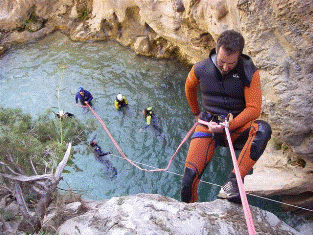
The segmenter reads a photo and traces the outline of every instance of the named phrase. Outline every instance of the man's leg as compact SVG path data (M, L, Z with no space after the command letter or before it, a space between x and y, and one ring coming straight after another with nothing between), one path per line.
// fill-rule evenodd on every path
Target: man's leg
M249 125L246 129L244 127L241 131L241 134L237 135L236 133L234 136L234 146L244 144L238 159L239 170L241 175L242 180L249 172L253 166L263 153L270 138L272 133L270 125L266 121L256 120ZM218 197L227 199L234 202L240 203L240 196L235 174L233 170L229 177L228 181L222 188L218 195Z
M245 144L239 156L238 161L239 168L241 175L243 179L249 172L258 159L260 158L264 151L266 147L269 140L270 140L272 131L270 125L266 122L261 120L257 120L253 122L250 130L248 139Z
M190 203L193 202L197 202L198 198L197 193L198 184L205 168L212 157L214 153L215 142L208 131L206 127L202 126L198 126L194 134L190 144L187 157L185 163L185 168L182 182L181 195L181 201Z

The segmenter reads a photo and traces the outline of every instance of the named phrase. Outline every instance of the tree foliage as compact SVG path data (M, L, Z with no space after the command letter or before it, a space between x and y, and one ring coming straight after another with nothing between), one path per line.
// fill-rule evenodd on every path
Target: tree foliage
M51 111L49 110L44 114L33 120L29 114L24 114L20 109L8 109L0 108L0 157L1 161L9 165L13 169L17 170L16 167L20 168L24 174L31 175L35 173L34 167L39 175L55 168L57 164L62 158L66 150L66 143L71 142L73 146L87 140L88 134L94 130L94 126L93 121L88 121L84 124L75 118L58 119L53 116Z
M33 120L29 114L24 114L20 109L8 109L0 108L0 175L2 175L0 186L1 192L5 192L15 198L22 214L22 219L19 224L26 224L27 230L31 232L38 231L41 226L41 221L45 213L46 209L52 200L54 192L61 177L61 173L67 163L73 164L69 158L72 152L70 147L87 140L89 134L95 129L93 120L88 120L84 123L75 118L56 118L51 110Z

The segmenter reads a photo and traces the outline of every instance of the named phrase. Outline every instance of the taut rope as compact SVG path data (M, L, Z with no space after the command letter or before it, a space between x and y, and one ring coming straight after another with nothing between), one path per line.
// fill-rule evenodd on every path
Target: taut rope
M150 170L142 168L135 163L135 162L131 160L124 154L122 150L119 146L100 117L99 116L92 108L88 103L87 106L100 123L108 135L118 151L125 160L138 169L142 171L149 172L154 172L167 171L169 168L172 162L182 145L183 145L193 132L198 123L196 122L188 132L176 150L170 159L170 160L166 168L160 169L154 169Z

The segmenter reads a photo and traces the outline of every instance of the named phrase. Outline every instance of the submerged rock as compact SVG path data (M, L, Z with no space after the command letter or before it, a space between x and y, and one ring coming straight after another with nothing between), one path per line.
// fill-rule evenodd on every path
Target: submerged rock
M86 234L90 235L95 234L181 234L188 234L192 235L203 234L237 234L239 235L248 234L247 227L242 206L231 203L225 200L216 200L212 202L187 204L164 196L147 194L139 194L134 196L114 197L109 200L86 203L88 208L87 212L64 222L58 229L57 234L61 235ZM280 220L273 214L256 207L250 206L257 235L258 234L299 234L298 232Z

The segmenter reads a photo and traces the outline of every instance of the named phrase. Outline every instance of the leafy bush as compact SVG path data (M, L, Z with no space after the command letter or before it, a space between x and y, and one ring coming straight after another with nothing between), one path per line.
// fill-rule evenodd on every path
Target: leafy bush
M84 124L76 118L59 119L51 116L51 111L48 111L33 121L30 115L22 113L22 111L18 109L8 109L0 108L0 160L10 166L13 170L17 171L21 170L25 175L32 175L36 172L32 169L35 168L38 174L43 174L55 168L60 161L62 159L67 148L66 144L72 142L73 146L87 140L89 134L95 129L93 121L88 121Z

